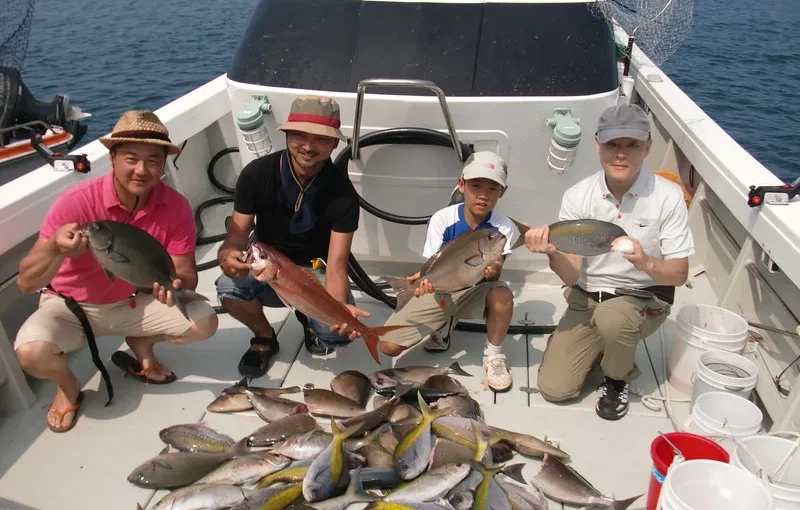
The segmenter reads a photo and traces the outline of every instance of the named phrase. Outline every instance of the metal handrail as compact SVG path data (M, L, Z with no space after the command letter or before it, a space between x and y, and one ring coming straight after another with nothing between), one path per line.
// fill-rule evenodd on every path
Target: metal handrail
M52 126L45 122L40 120L35 120L20 124L16 124L5 128L0 129L0 134L36 125L40 125L47 130L52 130ZM0 147L4 147L3 139L0 136Z
M453 146L458 156L459 160L463 162L463 155L461 147L446 100L443 90L434 83L426 80L400 79L367 79L359 82L357 90L357 99L353 132L351 158L352 162L356 160L360 157L359 150L359 137L363 106L364 91L368 87L422 88L433 91L438 97L453 144Z

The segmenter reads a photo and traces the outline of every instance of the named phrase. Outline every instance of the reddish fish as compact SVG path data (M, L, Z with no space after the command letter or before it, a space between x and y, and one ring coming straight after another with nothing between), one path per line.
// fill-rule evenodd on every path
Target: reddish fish
M375 361L380 364L377 345L381 336L391 331L414 325L401 325L377 327L368 327L353 316L347 307L330 295L315 275L293 263L290 259L272 247L259 242L254 242L247 252L245 261L252 265L252 271L256 279L270 285L285 304L326 325L341 324L347 323L349 327L348 333L353 330L359 332Z

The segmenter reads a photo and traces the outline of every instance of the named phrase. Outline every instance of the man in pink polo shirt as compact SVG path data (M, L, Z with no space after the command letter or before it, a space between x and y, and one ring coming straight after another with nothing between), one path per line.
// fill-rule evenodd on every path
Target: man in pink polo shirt
M198 280L195 257L196 231L191 207L187 199L161 181L167 154L179 154L180 149L170 142L167 129L153 112L128 111L121 116L109 137L100 140L110 151L111 172L76 184L59 196L44 219L37 241L20 266L18 285L25 294L42 290L39 307L22 326L15 340L15 348L20 365L31 376L56 382L59 389L47 415L48 427L56 433L72 429L83 396L79 382L68 366L65 354L78 349L88 340L95 362L102 373L111 394L110 382L94 346L94 335L123 335L134 356L122 351L115 352L111 360L132 376L144 382L162 384L174 381L176 376L160 364L154 354L153 347L157 342L185 343L207 339L216 332L218 321L213 309L206 301L187 302L188 320L173 304L171 292L154 282L152 294L140 291L118 278L111 280L87 249L88 242L81 230L83 224L100 220L127 222L149 233L164 246L174 262L177 276L172 287L195 289Z

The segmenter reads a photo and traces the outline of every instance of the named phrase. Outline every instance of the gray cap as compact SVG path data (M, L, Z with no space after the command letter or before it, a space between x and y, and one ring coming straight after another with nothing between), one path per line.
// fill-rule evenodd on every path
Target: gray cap
M606 143L614 139L621 138L630 138L642 141L646 141L649 137L650 133L650 123L648 117L638 105L623 104L606 109L601 115L598 124L596 136L600 143Z
M507 187L507 165L503 159L498 155L489 151L479 151L470 155L465 162L462 172L462 179L467 180L478 178L486 178L494 181L504 187Z

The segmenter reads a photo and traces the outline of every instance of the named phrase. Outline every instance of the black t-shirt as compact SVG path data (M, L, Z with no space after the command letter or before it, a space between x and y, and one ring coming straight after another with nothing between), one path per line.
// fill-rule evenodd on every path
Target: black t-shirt
M289 228L294 210L282 205L278 198L282 183L280 176L280 159L285 149L251 161L245 166L237 181L234 200L234 210L239 213L256 216L256 236L258 240L279 250L297 264L308 266L313 258L327 259L331 231L346 233L354 232L358 229L360 207L358 196L348 176L329 162L334 175L323 190L314 197L313 206L317 221L311 230L297 234L291 234Z

